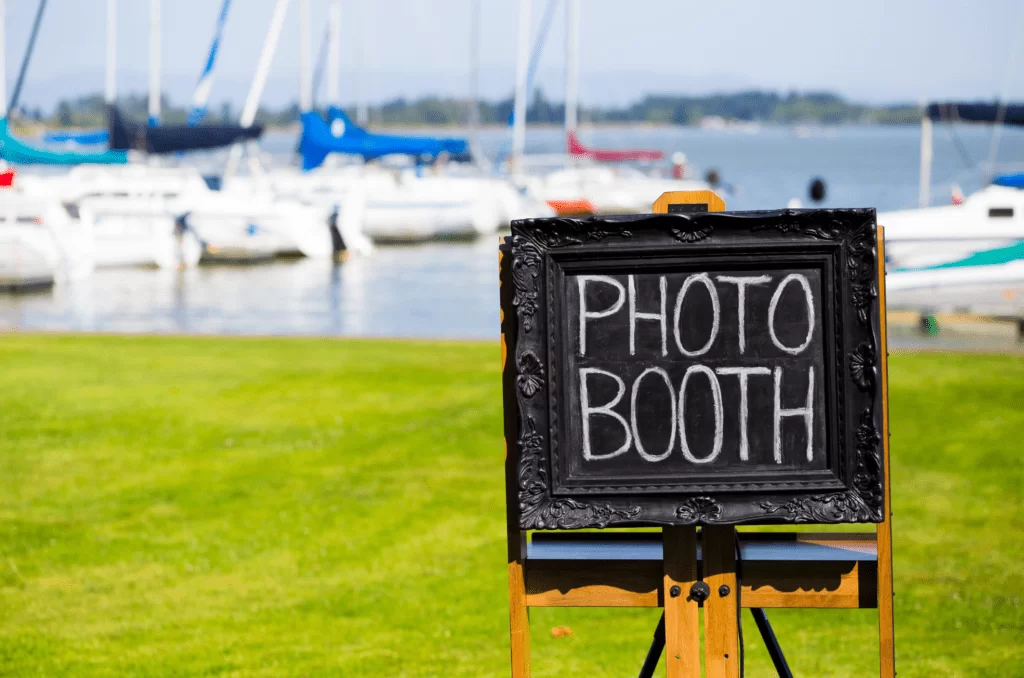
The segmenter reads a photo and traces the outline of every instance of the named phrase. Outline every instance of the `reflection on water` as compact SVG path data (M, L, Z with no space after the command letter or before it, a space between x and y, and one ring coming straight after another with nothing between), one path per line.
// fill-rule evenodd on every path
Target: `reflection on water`
M369 258L355 257L342 264L306 259L277 261L259 266L206 266L181 272L138 269L99 270L89 278L60 282L49 294L0 295L0 325L2 329L215 334L280 334L468 338L496 338L499 332L497 265L497 238L486 238L470 243L427 244L409 247L381 248Z
M443 243L380 248L369 258L355 257L343 264L307 259L285 260L254 266L206 266L179 272L150 269L102 269L86 279L59 282L51 292L22 295L0 293L0 329L150 333L250 335L301 335L497 339L499 332L497 265L497 238L486 238L470 243ZM1023 351L1013 323L973 325L939 323L938 335L930 336L919 329L915 320L895 315L889 326L889 347L894 350L926 348L944 350Z

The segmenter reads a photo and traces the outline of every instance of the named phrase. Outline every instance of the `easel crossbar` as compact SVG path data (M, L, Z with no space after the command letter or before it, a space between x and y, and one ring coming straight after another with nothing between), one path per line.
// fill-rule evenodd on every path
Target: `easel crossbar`
M741 533L741 552L744 556L741 603L745 608L807 608L864 609L877 607L877 568L875 534ZM526 606L531 607L660 607L664 605L662 582L664 567L661 550L661 533L535 533L527 548L525 564ZM698 570L703 578L703 569L698 551Z

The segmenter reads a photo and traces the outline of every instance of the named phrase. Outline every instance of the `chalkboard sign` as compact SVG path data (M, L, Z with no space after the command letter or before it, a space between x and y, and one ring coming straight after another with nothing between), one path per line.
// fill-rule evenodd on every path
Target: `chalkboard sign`
M737 213L684 213L604 218L523 220L512 224L511 271L513 290L503 307L513 366L518 435L515 460L520 529L565 529L619 525L878 522L882 520L882 468L877 239L874 210L787 210Z

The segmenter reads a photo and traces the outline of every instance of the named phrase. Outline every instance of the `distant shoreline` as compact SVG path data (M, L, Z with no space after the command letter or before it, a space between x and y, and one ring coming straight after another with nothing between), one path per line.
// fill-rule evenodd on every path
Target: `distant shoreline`
M700 125L677 124L665 122L631 122L603 121L579 125L580 131L597 130L677 129L704 129L711 131L741 132L746 128L757 127L773 129L789 129L806 128L815 129L851 127L911 127L920 124L916 121L898 122L846 121L833 124L827 124L816 121L789 123L770 121L727 121L723 127ZM98 127L82 126L62 126L43 123L21 123L14 120L11 124L11 131L21 136L39 136L45 133L58 131L67 132L93 130ZM406 131L420 131L443 130L466 132L470 129L464 124L437 125L433 124L390 124L370 121L366 126L375 130ZM265 125L265 131L269 133L287 133L298 134L301 128L298 122L285 125ZM563 128L563 124L549 123L529 123L529 130L558 130ZM509 129L505 124L486 124L479 127L480 131L491 132Z

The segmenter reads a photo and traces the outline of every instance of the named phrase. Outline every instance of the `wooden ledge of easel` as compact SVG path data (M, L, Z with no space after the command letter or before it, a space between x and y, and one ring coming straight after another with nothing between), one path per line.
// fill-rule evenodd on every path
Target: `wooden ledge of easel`
M750 608L877 608L877 545L874 533L740 533L742 580L741 605ZM533 534L527 549L525 568L526 605L531 607L663 607L663 584L662 533L613 533L538 532Z

